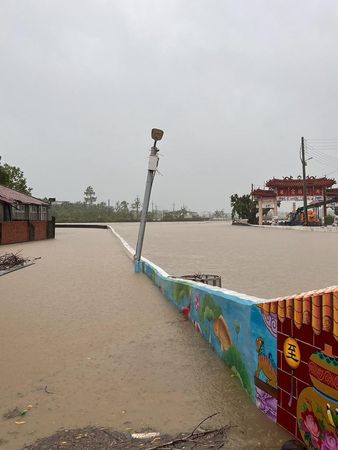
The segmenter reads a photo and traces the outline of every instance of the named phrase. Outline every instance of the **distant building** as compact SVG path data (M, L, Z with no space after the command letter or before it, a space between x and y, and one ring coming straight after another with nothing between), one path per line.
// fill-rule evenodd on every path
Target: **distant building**
M51 216L51 207L50 203L16 191L7 187L0 185L0 244L6 244L51 238L55 238L55 232L54 221Z
M185 220L198 219L200 217L198 213L193 211L187 211L183 216L183 217Z

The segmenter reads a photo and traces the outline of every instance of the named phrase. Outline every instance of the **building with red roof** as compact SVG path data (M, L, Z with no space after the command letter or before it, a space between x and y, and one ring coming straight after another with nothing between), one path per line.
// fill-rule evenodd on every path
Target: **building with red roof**
M19 192L7 187L0 185L0 244L6 244L51 238L55 237L55 227L53 218L51 216L51 207L50 203L26 194Z

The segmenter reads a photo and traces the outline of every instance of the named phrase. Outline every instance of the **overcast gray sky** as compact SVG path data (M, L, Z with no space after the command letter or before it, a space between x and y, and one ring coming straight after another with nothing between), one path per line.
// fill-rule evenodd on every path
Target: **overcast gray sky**
M232 0L39 0L0 0L0 152L4 161L22 167L36 196L54 196L59 200L81 200L85 187L92 184L100 201L133 200L137 194L143 197L152 126L164 129L165 135L159 146L162 154L159 169L163 176L156 177L152 199L161 209L184 204L194 210L229 209L229 194L249 192L251 183L257 185L274 176L297 175L301 170L298 152L302 134L308 138L338 138L338 2L334 0ZM333 158L331 167L320 166L313 160L308 163L309 174L319 175L338 169Z

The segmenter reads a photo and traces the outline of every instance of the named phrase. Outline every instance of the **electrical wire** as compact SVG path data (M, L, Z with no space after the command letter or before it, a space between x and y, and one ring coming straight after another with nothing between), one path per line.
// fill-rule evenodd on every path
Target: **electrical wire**
M315 163L320 165L320 166L332 169L330 172L324 175L327 176L338 172L338 158L334 155L327 153L329 151L338 150L338 139L326 139L305 139L307 157L308 155Z
M311 154L315 155L319 158L327 160L327 161L331 161L338 162L338 160L337 156L329 154L326 152L325 152L318 148L314 147L310 145L307 145L307 150L309 154Z
M329 166L338 166L338 158L330 157L332 158L324 156L313 151L309 151L307 154L313 159L315 159Z
M338 158L335 157L331 155L326 154L322 152L316 151L318 150L309 149L307 153L309 155L313 155L321 159L328 161L333 161L337 160L338 162Z

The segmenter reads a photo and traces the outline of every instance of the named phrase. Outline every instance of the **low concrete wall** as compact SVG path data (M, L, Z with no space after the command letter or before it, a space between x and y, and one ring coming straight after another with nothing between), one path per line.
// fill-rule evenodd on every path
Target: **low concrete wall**
M185 318L191 320L196 330L204 336L219 357L231 368L250 397L261 411L312 449L338 449L338 286L273 300L265 300L183 279L172 278L162 269L143 257L141 262L135 265L135 271L145 273L169 301L173 303ZM120 239L132 259L135 250L109 226L113 233Z
M248 224L249 226L254 227L265 228L283 230L303 231L312 232L337 232L338 234L338 227L334 226L307 226L309 227L301 226L279 225L258 225Z

